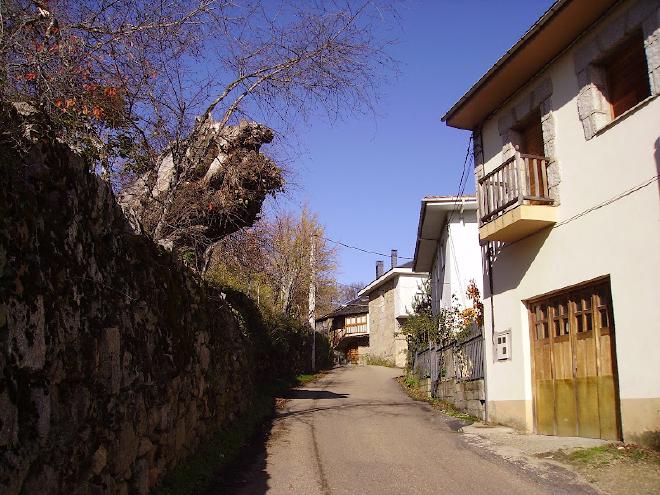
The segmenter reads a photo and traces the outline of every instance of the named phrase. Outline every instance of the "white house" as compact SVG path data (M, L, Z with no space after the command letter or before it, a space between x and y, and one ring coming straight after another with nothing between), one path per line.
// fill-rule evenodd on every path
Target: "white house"
M488 419L544 434L620 439L659 446L660 442L660 240L660 201L658 181L660 161L660 4L657 0L599 1L559 0L529 30L442 118L449 126L472 130L482 249L487 270L484 274Z
M474 303L465 295L472 280L482 293L482 263L479 239L476 196L432 196L423 198L421 205L413 270L419 272L429 271L433 312L437 315L441 308L449 308L456 304L464 308L471 307ZM485 418L485 387L483 369L483 337L475 326L475 331L457 343L429 343L429 348L418 355L418 373L422 379L428 375L431 394L477 417Z
M414 272L428 272L430 276L433 310L436 315L440 307L450 307L453 295L463 307L471 306L472 302L466 299L466 288L472 279L482 293L482 264L479 240L476 197L472 196L455 197L451 196L428 196L421 201L420 215L413 267Z
M419 273L412 270L412 261L401 265L397 265L397 254L393 249L391 269L383 274L383 261L377 262L376 279L369 284L359 292L358 296L367 296L369 300L368 314L369 326L369 354L374 357L392 361L397 367L405 367L407 360L407 342L405 336L400 334L401 325L407 316L413 312L412 305L414 297L420 290L422 282L428 277L428 273Z

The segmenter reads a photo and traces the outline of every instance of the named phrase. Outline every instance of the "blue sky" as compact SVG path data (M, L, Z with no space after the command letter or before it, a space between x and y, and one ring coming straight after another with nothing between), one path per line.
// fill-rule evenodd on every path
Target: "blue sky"
M550 0L509 1L416 1L405 4L401 10L400 29L397 34L398 42L390 52L401 63L399 76L385 85L378 106L379 116L356 117L332 123L319 119L299 133L300 156L292 163L294 188L276 202L280 208L296 210L306 203L317 214L329 238L386 254L393 248L398 249L400 256L413 256L420 203L424 195L456 195L470 132L449 128L440 120L445 111L504 54L551 4ZM343 283L358 281L368 282L374 278L377 256L339 247L338 252L338 280ZM470 176L466 193L474 193L474 182Z

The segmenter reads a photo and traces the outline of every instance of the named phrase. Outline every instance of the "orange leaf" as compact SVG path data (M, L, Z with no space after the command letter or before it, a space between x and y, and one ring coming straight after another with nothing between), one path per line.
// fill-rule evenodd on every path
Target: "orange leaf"
M31 81L35 80L37 78L37 74L34 72L29 72L25 74L25 78L26 80Z

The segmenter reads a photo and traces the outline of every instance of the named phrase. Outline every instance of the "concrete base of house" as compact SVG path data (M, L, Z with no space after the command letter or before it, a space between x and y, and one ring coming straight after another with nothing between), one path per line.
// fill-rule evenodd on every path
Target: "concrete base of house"
M621 416L624 441L637 443L660 451L660 398L637 398L635 399L621 399L620 403L621 407Z
M503 400L501 401L488 401L488 413L487 418L488 422L509 426L517 430L529 433L533 433L532 401L520 400Z
M621 399L621 418L624 442L635 443L660 450L660 398L639 398L637 399ZM532 409L532 401L518 400L506 400L502 401L488 401L488 422L508 426L527 433L534 433L534 423Z

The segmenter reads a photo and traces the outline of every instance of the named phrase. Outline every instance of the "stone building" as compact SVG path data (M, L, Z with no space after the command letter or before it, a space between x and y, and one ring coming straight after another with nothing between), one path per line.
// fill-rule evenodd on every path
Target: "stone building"
M364 296L349 301L328 314L316 319L316 330L328 335L330 341L336 357L341 362L360 363L369 351L369 328L368 315L369 309L368 298Z
M376 267L376 279L360 291L359 296L368 296L369 304L369 329L370 333L369 348L370 356L390 361L398 367L405 367L407 360L407 343L405 337L399 333L403 322L412 311L412 304L414 296L420 291L421 283L428 277L428 273L419 273L412 270L412 261L401 265L397 265L397 252L393 249L391 260L391 269L384 273L383 262L378 260Z

